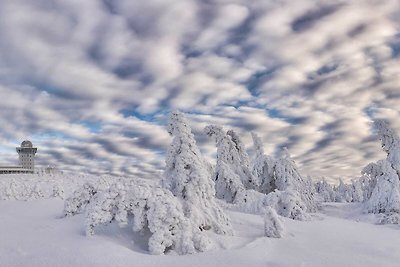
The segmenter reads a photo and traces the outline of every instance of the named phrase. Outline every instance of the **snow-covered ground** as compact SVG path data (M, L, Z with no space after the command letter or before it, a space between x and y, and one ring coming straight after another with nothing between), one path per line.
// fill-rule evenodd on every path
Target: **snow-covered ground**
M264 237L263 220L261 216L234 212L228 212L232 219L235 236L214 236L218 243L216 250L190 255L167 255L155 256L148 253L142 236L133 233L130 228L120 228L116 225L98 228L94 237L86 237L84 231L84 214L62 219L63 200L56 198L25 201L9 200L0 202L0 266L41 266L153 266L230 266L354 266L400 266L400 225L377 225L372 223L374 215L363 215L358 204L330 203L324 204L321 211L313 215L312 221L301 222L283 218L286 229L285 237L278 239Z

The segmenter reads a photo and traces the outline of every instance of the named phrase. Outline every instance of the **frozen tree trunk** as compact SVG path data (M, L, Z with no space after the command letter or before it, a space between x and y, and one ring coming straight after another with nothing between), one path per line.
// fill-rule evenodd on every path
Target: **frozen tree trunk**
M164 175L164 187L171 191L173 195L181 199L186 216L196 223L200 229L205 230L211 229L218 233L225 234L233 234L229 218L215 200L215 193L214 184L209 174L209 170L198 148L190 127L184 115L177 111L171 113L168 124L168 132L173 136L173 140L168 150L166 162L166 169Z

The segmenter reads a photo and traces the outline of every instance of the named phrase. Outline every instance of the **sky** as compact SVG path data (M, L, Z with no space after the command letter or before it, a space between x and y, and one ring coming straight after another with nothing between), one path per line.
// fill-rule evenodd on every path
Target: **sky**
M163 0L35 0L0 0L0 165L17 164L15 147L27 138L38 148L37 167L54 166L65 171L161 178L166 152L171 139L165 128L169 111L178 109L187 114L198 144L205 157L212 161L216 153L215 143L204 135L203 128L210 123L239 132L252 156L251 130L257 132L263 139L266 153L276 156L283 147L288 148L303 174L337 183L339 177L347 181L360 175L360 170L368 163L386 157L372 128L372 120L385 117L400 133L400 0L250 0L225 1Z

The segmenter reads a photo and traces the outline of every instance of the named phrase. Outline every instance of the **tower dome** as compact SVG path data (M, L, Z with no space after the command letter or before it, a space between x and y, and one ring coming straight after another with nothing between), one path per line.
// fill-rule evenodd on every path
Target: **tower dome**
M22 142L21 145L22 148L29 148L33 147L32 142L28 140L26 140Z

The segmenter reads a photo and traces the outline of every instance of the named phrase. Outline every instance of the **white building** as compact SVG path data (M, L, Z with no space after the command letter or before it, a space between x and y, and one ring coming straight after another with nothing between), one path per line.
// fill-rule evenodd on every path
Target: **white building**
M37 152L37 148L33 147L33 146L32 142L26 140L21 143L21 146L16 148L16 150L19 155L19 166L0 166L0 174L21 173L33 173L35 168L35 163L34 159Z

